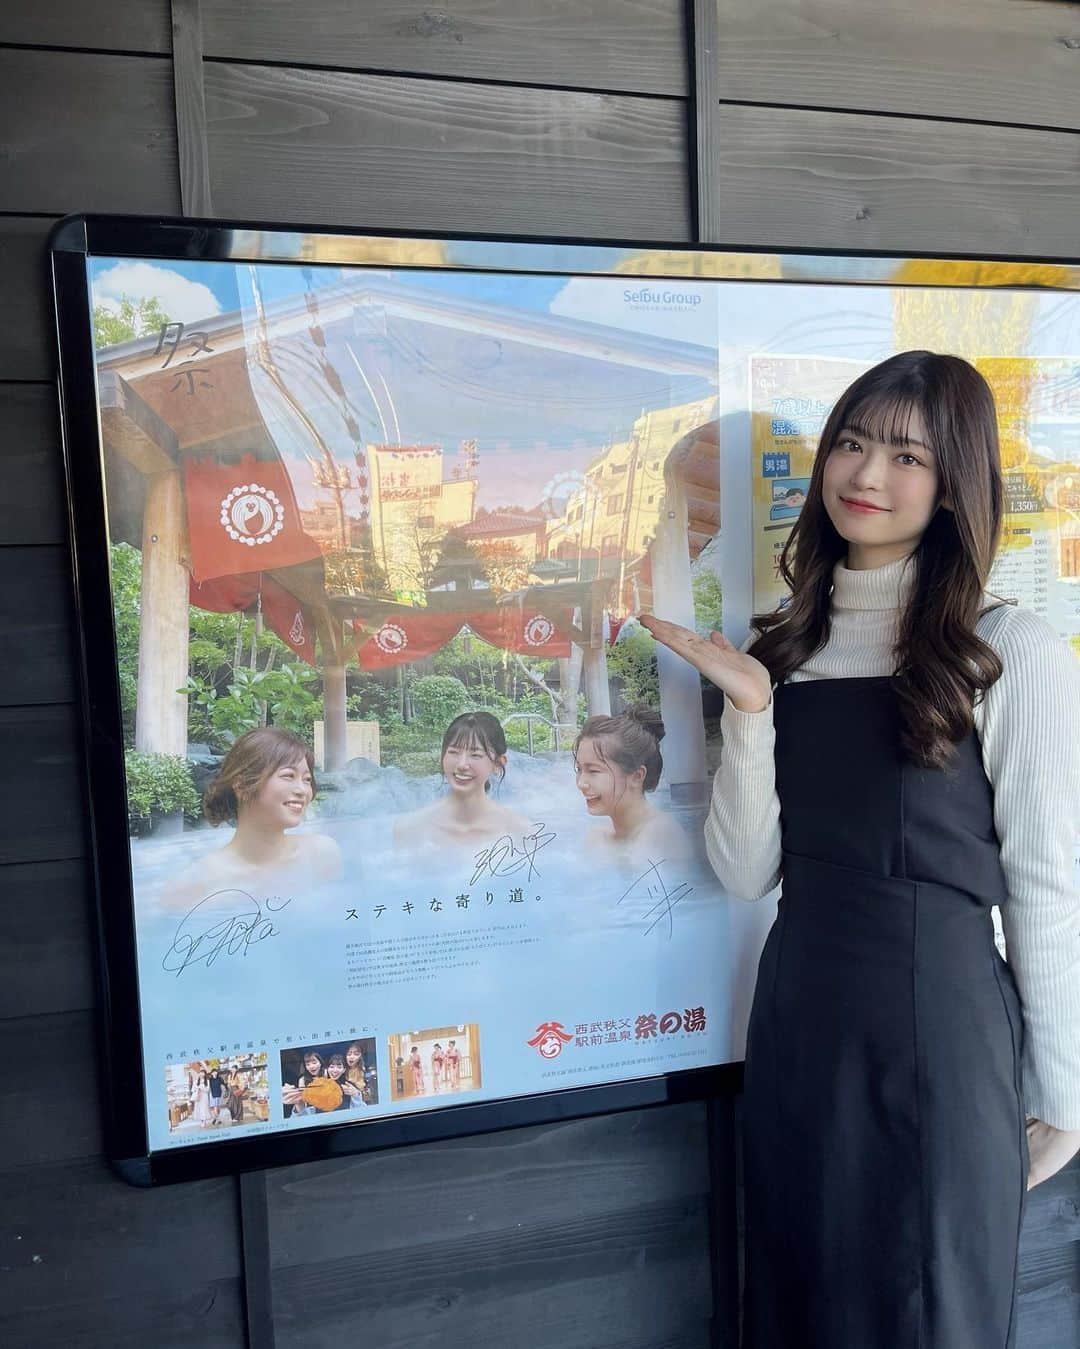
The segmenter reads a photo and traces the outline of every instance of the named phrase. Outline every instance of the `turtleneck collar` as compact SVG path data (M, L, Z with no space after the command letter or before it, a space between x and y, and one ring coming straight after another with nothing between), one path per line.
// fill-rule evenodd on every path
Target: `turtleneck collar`
M914 579L914 566L910 556L879 567L861 570L849 570L842 560L834 568L832 605L834 609L855 610L894 610L900 608L906 600Z

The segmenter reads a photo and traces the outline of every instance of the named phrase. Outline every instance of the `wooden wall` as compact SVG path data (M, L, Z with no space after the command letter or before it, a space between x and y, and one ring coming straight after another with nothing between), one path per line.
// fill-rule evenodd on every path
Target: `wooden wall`
M728 1301L714 1298L708 1250L710 1173L704 1106L673 1107L274 1172L242 1185L228 1179L142 1193L115 1181L100 1157L85 817L76 722L70 594L43 243L54 218L72 210L207 214L347 225L909 248L958 247L1032 253L1076 246L1080 24L1072 7L1001 0L888 8L783 0L453 0L202 0L6 0L0 11L0 341L0 599L9 634L0 715L6 770L0 778L0 1186L5 1196L0 1343L70 1349L244 1345L316 1349L354 1339L382 1348L691 1349L727 1342ZM1072 1349L1080 1327L1080 1170L1036 1191L1025 1240L1023 1346ZM684 7L694 11L698 40L691 70Z

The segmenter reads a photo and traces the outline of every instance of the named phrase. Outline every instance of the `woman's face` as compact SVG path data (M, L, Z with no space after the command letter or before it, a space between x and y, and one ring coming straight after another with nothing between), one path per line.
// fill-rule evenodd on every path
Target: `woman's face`
M629 792L638 795L642 794L645 769L643 765L629 775L615 764L600 757L596 741L586 737L580 742L576 754L576 786L583 796L590 816L611 816Z
M345 1059L347 1066L351 1068L356 1066L360 1062L362 1057L361 1052L356 1046L349 1048L346 1052Z
M344 1063L332 1061L328 1064L327 1071L327 1076L336 1081L341 1078L345 1071Z
M285 830L298 824L313 798L313 783L312 774L304 758L296 762L278 769L266 780L253 797L242 803L241 808L245 814L258 816L261 823Z
M491 758L483 747L475 743L471 745L461 744L449 746L443 755L442 766L443 775L452 790L456 793L466 795L483 795L489 778L505 763L505 756Z
M834 528L849 545L848 564L859 569L881 566L913 553L938 506L939 475L935 458L927 443L927 435L921 416L913 409L907 425L907 443L889 444L858 434L843 426L826 460L822 483L823 503Z
M316 1076L322 1071L322 1063L320 1059L317 1055L312 1054L305 1056L304 1063L305 1072L310 1076Z
M414 1047L411 1051L410 1057L414 1057L419 1060L419 1051L418 1047Z

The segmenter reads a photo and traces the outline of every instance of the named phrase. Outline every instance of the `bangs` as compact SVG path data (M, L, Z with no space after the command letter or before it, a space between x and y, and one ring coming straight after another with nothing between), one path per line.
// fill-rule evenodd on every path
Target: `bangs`
M922 412L914 395L898 391L890 396L869 397L854 402L847 410L839 429L848 429L856 435L885 444L902 447L911 443L909 432L912 414Z
M452 749L461 749L471 752L478 749L488 757L493 759L497 756L475 727L461 727L453 738L447 740L444 751Z

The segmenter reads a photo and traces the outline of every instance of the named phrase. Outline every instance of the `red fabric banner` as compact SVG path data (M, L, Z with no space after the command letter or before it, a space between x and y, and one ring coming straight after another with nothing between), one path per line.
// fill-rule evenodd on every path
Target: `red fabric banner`
M413 611L396 610L381 622L354 620L358 660L362 669L377 669L410 662L433 654L449 642L470 617L464 613L445 613L418 609Z
M192 576L199 582L264 569L283 567L320 557L319 545L304 532L289 476L280 460L258 461L249 454L235 464L222 464L213 459L186 458L185 479Z
M541 609L504 606L492 611L469 615L468 624L481 638L493 645L505 650L549 658L567 657L570 653L573 608L565 604L552 604Z
M314 624L308 611L294 596L270 576L253 573L219 578L199 583L192 578L189 585L189 598L192 605L211 612L223 613L249 610L260 600L264 620L271 630L303 660L315 668L316 664Z

